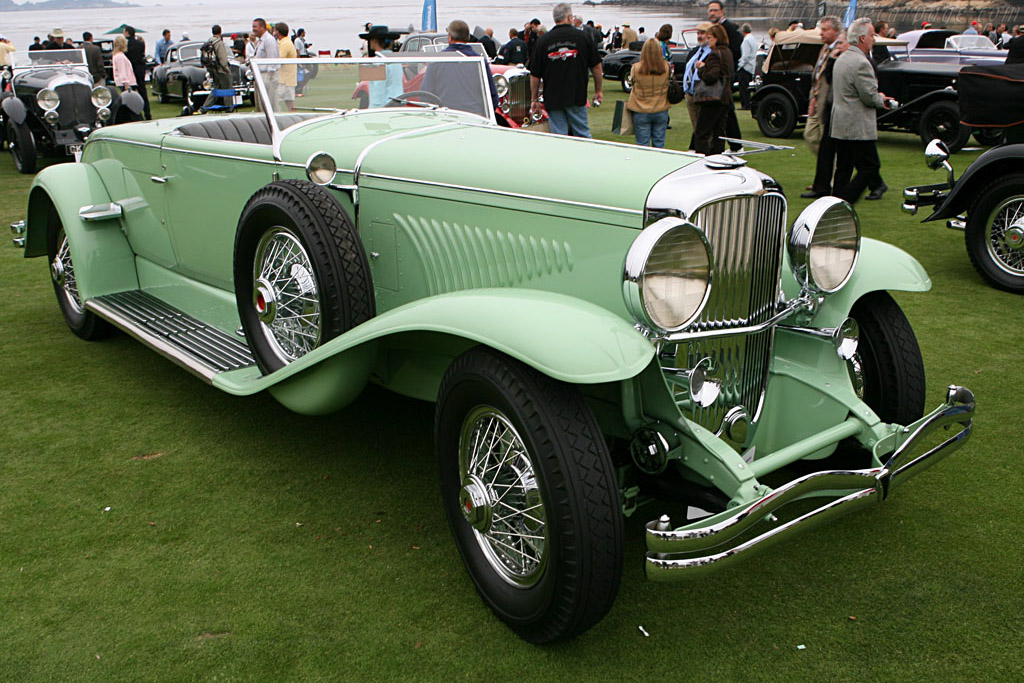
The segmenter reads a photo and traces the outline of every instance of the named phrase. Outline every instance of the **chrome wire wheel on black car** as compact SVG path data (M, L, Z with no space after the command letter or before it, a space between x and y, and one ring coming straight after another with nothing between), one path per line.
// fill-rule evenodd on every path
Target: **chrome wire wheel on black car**
M966 246L972 263L979 274L995 287L1015 293L1024 293L1024 173L1012 173L997 180L986 187L977 195L968 211L965 238Z
M595 625L611 607L619 586L623 555L623 519L615 470L597 422L578 388L552 379L495 350L477 346L455 360L444 375L435 412L435 430L442 498L455 542L477 590L493 612L523 638L536 644L571 637Z

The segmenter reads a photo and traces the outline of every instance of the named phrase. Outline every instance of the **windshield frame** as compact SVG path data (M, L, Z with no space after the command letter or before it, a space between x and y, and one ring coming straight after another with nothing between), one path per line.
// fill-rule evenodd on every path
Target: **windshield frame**
M422 110L454 112L477 119L484 124L497 126L493 102L491 98L485 58L481 56L470 57L458 52L433 54L417 52L408 54L390 53L385 57L338 58L327 57L307 58L253 58L249 60L252 70L254 83L259 101L265 104L269 99L260 67L265 64L307 66L313 64L340 65L351 65L354 69L361 65L380 66L383 60L390 64L416 64L426 62L439 64L450 63L456 64L477 63L486 116L466 111L444 107L430 107ZM281 144L287 133L302 125L332 117L356 115L368 112L377 112L383 109L361 109L350 107L340 107L323 113L322 117L312 118L282 130L278 126L275 114L288 113L271 111L267 106L261 106L271 132L273 155L276 161L281 161ZM416 108L406 109L401 110L406 114L420 110Z
M10 67L14 70L69 68L86 68L87 64L83 48L63 48L59 50L39 50L27 51L21 54L14 53L16 60L23 57L27 59L27 63L16 63ZM60 52L67 59L73 59L72 53L76 53L81 61L61 62L39 62L40 57Z

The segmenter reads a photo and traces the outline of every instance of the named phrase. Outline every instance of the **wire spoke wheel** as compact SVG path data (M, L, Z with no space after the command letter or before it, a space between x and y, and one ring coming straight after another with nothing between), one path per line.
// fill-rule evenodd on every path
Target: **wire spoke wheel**
M284 362L294 361L318 346L322 335L321 311L314 269L306 249L296 235L283 226L274 226L263 236L257 247L253 270L254 282L253 301L261 326L274 353Z
M54 282L59 288L59 296L63 297L64 301L75 313L83 314L85 309L78 292L77 283L68 240L63 230L61 228L57 236L58 247L57 252L51 263L51 274Z
M1018 277L1024 276L1024 195L1016 195L1006 199L993 210L987 222L986 235L986 248L994 264L1008 274Z
M463 514L474 530L476 539L486 559L498 575L513 586L526 587L534 585L544 571L547 534L544 506L533 465L522 439L506 416L492 406L478 406L467 415L460 435L459 464L462 487L459 501Z

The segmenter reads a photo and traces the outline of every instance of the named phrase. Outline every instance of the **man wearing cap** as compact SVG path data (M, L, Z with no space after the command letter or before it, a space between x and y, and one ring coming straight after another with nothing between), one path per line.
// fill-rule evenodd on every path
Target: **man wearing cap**
M384 67L385 79L368 80L368 107L373 108L384 107L391 99L399 96L404 92L402 71L401 64L389 64ZM370 25L365 33L359 34L359 38L366 42L366 56L370 57L383 58L392 53L393 42L402 35L397 32L391 32L387 25Z
M571 6L567 3L559 3L552 9L555 26L538 40L535 55L531 62L531 113L538 114L543 110L539 100L540 84L544 82L544 104L549 116L550 133L591 138L587 115L588 70L594 75L594 102L597 106L603 101L601 61L595 45L580 31L571 26Z
M622 26L622 31L621 42L623 49L631 49L632 43L638 41L638 35L636 31L632 29L629 23L624 23Z
M267 59L279 59L278 45L277 41L268 31L265 19L258 17L252 21L252 30L255 37L255 49L252 58ZM279 65L275 64L263 64L258 67L261 73L268 99L267 105L271 111L277 112L278 71Z
M980 25L977 20L973 20L967 29L963 31L963 35L979 35L978 28Z
M64 31L59 27L52 30L52 32L48 35L48 39L44 49L51 50L63 49L64 45Z

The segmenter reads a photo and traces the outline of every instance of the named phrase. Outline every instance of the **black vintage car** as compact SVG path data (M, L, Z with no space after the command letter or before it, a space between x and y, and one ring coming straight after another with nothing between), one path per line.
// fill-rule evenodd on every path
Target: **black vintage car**
M955 86L960 66L955 64L922 63L893 59L877 65L879 91L898 102L898 106L878 113L878 130L906 132L919 135L925 144L933 139L941 139L952 152L959 151L970 137L972 130L961 126ZM806 122L814 66L822 46L818 30L779 32L765 62L763 75L752 81L751 111L762 133L768 137L789 138L799 126ZM895 47L904 44L900 41L878 39L880 43ZM990 139L979 132L979 142L989 145Z
M964 231L966 248L972 264L980 275L994 287L1024 295L1024 64L966 66L960 74L960 103L965 121L977 128L998 131L1006 143L981 154L956 180L952 165L948 162L949 151L940 141L932 141L926 150L927 165L933 169L943 168L947 174L947 182L904 189L903 211L915 215L920 206L935 206L935 210L924 222L947 219L947 227Z
M17 171L28 174L36 172L37 156L65 156L79 153L86 138L95 129L104 125L139 120L143 105L141 97L135 92L122 93L112 86L94 86L82 49L34 50L22 55L13 67L5 67L2 79L6 85L0 95L0 141L10 149Z
M150 87L157 97L159 102L164 103L177 99L196 107L200 106L206 98L212 85L206 68L202 65L200 57L201 49L205 41L191 41L176 44L169 48L165 62L153 69ZM253 99L252 77L247 67L232 59L230 65L233 86L239 95Z
M630 77L632 65L638 61L641 53L637 50L619 50L605 56L602 60L602 72L604 80L620 80L623 92L631 92L633 86ZM674 67L674 73L677 79L682 79L690 48L670 48L671 62Z

